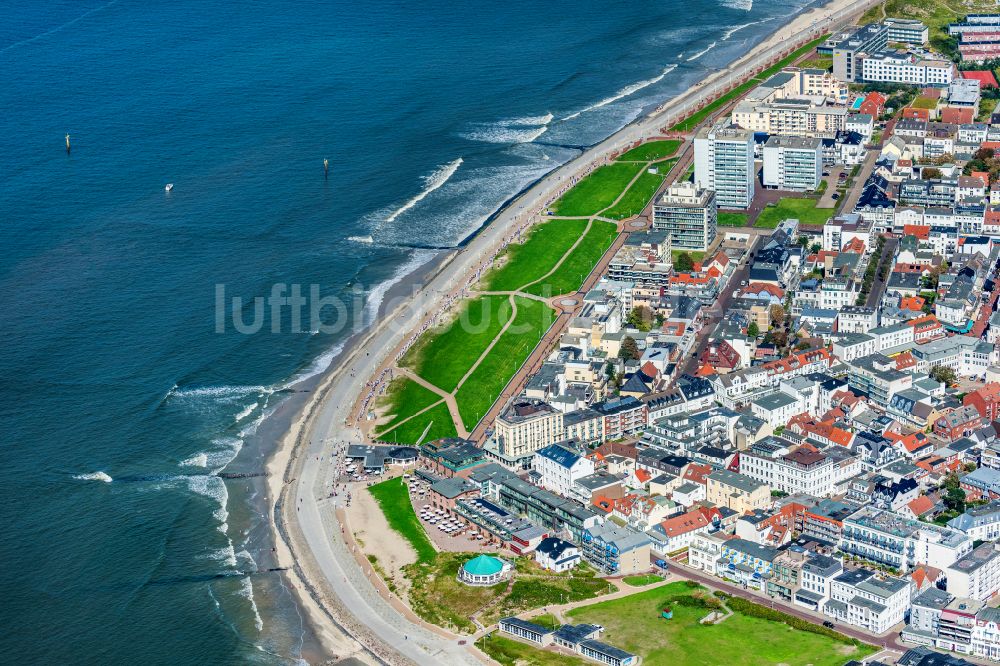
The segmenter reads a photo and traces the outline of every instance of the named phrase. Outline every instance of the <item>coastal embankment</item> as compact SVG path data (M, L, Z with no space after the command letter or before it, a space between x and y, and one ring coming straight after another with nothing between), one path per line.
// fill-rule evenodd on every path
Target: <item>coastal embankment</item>
M268 464L268 502L274 522L277 565L290 568L287 575L322 644L332 657L356 659L365 663L432 663L465 664L488 663L488 658L449 633L412 622L400 609L401 601L371 583L368 573L358 566L336 515L337 498L330 498L331 452L363 437L354 423L373 378L378 376L419 328L451 304L488 261L524 225L533 221L580 177L607 161L608 157L649 136L662 135L679 122L802 45L835 28L876 3L872 0L837 0L799 15L740 59L710 75L684 93L668 101L549 174L513 200L459 250L445 254L423 277L423 286L408 293L387 294L380 317L370 329L355 337L310 394Z

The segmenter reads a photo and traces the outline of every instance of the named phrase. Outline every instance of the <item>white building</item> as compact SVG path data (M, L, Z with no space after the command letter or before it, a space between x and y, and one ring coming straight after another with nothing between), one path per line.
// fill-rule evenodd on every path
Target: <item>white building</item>
M839 547L844 552L906 573L919 564L925 564L941 569L949 566L972 550L972 540L965 534L952 529L908 519L892 513L866 506L843 521L843 527Z
M941 60L921 60L907 54L900 54L893 52L879 52L862 57L862 79L867 82L885 82L915 85L946 86L953 80L955 68L952 63Z
M822 178L823 158L822 139L812 138L772 135L763 146L763 184L766 188L795 191L813 191L817 189Z
M540 474L539 485L546 489L565 497L570 496L576 480L594 473L595 469L593 461L561 445L555 444L546 447L535 452L533 459L533 469Z
M945 569L947 581L947 591L959 597L968 597L982 601L986 601L1000 590L1000 553L994 543L983 543L968 554Z
M857 626L876 634L881 634L902 621L909 607L915 588L911 578L878 577L873 571L861 568L844 572L832 581L830 599L823 605L823 613L838 621Z
M535 551L535 560L542 568L551 571L562 572L574 568L581 560L580 550L573 544L557 537L547 537L540 542Z
M718 562L722 555L723 547L727 539L725 534L715 533L698 533L692 539L688 551L688 566L704 571L708 574L713 576L718 574Z
M754 146L753 133L746 129L715 127L700 130L694 141L695 153L695 169L694 182L701 188L715 191L717 205L721 208L744 209L748 208L755 192Z
M716 196L713 191L698 187L693 183L686 181L667 187L660 199L653 204L653 230L666 232L671 248L677 250L687 249L699 251L706 250L715 239L717 232L717 213Z
M789 441L776 437L768 437L754 444L740 455L740 473L768 485L773 489L792 494L806 494L815 497L821 497L833 494L838 484L861 473L860 461L854 456L834 457L807 447L792 448Z

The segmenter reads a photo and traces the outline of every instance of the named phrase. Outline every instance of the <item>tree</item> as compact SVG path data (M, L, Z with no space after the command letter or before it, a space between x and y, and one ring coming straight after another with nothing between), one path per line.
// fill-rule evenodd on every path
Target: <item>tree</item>
M619 358L626 360L636 360L640 359L642 355L634 338L627 336L623 338L619 354Z
M946 386L950 386L956 383L958 378L954 370L943 366L933 366L929 373L929 376L936 381L946 384Z
M686 252L683 252L678 255L674 261L674 267L679 272L690 272L693 268L694 263L690 254Z
M648 306L640 305L633 308L626 317L626 324L629 326L645 332L652 330L653 318L653 312Z
M821 243L813 243L810 247L810 253L811 253L815 254L820 252L822 248L822 247Z
M925 168L921 170L921 178L924 180L940 179L942 177L942 173L940 169L936 168Z
M780 304L774 304L769 308L770 321L772 326L779 326L785 320L785 310Z
M747 334L749 339L754 339L759 336L760 332L758 324L754 321L748 325Z
M945 504L948 509L957 513L963 513L966 508L966 492L960 488L950 488L943 499Z

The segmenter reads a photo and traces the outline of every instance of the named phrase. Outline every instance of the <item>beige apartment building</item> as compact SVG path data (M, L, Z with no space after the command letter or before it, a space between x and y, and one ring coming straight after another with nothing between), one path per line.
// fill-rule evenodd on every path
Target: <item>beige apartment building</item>
M565 430L563 422L563 414L541 400L521 399L512 403L497 417L495 425L495 437L500 451L508 458L521 458L547 446L565 439Z
M747 513L766 508L771 502L770 489L768 485L757 481L746 476L726 470L715 470L707 477L706 498L708 502L720 507L727 507L741 514Z

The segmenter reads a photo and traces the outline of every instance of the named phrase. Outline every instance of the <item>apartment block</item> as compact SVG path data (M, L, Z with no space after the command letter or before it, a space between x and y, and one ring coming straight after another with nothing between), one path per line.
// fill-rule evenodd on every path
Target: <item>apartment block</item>
M754 146L753 132L746 129L735 128L713 127L700 130L694 141L695 151L695 170L694 181L699 188L715 191L717 205L721 208L744 209L748 208L755 192Z
M918 564L926 564L941 569L949 566L972 550L972 540L965 534L952 529L907 519L895 514L867 506L844 520L839 548L846 553L905 572L909 571Z
M773 135L766 142L763 151L763 184L765 188L795 191L813 191L818 188L822 177L823 161L823 148L821 139L790 136Z
M862 76L860 63L858 59L861 54L878 52L884 50L888 44L888 28L882 24L871 24L859 28L849 35L839 41L833 48L833 73L835 77L843 81L854 82L861 80Z
M717 212L716 195L714 191L702 188L689 181L670 186L653 206L653 229L667 233L671 249L704 251L711 245L717 234Z

